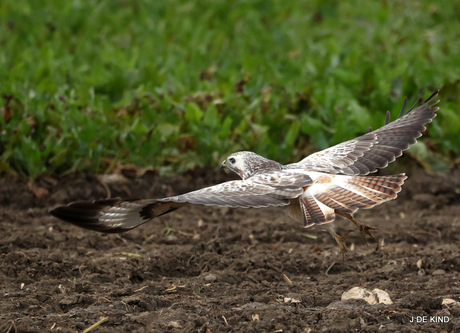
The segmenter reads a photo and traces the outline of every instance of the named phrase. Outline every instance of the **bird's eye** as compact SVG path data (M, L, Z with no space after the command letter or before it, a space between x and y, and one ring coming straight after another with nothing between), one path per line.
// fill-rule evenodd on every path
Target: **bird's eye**
M234 164L236 162L235 158L231 158L229 159L230 163Z

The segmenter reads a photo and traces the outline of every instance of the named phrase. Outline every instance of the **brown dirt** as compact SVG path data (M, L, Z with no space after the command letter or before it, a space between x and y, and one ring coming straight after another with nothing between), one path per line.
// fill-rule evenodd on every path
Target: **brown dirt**
M361 211L356 215L360 222L378 227L376 235L383 247L372 241L367 247L355 230L347 241L352 250L343 262L334 240L319 229L305 229L276 209L254 210L187 207L122 235L107 235L83 230L55 219L47 214L49 208L69 201L98 199L106 197L106 190L96 178L72 176L57 180L48 178L30 184L5 178L0 181L0 332L81 332L103 318L109 318L91 332L313 332L376 331L383 332L460 331L460 307L441 305L443 298L460 299L460 171L446 175L429 173L414 169L398 199L368 211ZM151 173L123 184L110 184L112 196L151 197L178 193L223 181L225 176L207 172L207 177L199 173L175 180L165 179ZM395 304L369 305L363 301L341 301L341 293L355 286L385 289ZM417 316L448 318L448 323L409 323ZM348 221L339 220L340 234L355 229ZM288 283L283 274L293 282Z

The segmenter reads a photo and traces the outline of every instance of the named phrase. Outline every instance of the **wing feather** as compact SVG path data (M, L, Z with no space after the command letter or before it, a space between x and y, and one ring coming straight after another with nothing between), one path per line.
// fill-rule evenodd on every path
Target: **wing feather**
M220 206L250 208L259 208L271 206L281 206L288 205L290 199L298 197L302 192L302 188L312 183L309 176L304 173L284 171L278 171L256 175L244 180L235 180L216 185L173 197L158 199L160 201L168 201L182 203L198 204L212 206Z
M434 98L438 96L439 90L436 90L425 102L402 117L376 130L351 140L339 144L319 152L310 155L299 162L286 166L289 168L297 169L302 168L311 171L325 172L335 174L358 175L364 175L375 172L391 163L413 144L415 143L425 129L426 124L430 123L440 108L436 106L440 100L433 101Z
M277 170L272 172L256 175L244 180L231 181L176 196L156 199L132 200L113 199L90 202L77 202L55 208L50 213L56 217L84 228L109 233L117 233L127 231L155 218L171 212L188 204L197 204L211 206L239 207L244 208L255 207L282 206L289 205L290 199L297 198L303 191L303 187L310 185L312 181L310 177L303 172L299 172L292 170Z

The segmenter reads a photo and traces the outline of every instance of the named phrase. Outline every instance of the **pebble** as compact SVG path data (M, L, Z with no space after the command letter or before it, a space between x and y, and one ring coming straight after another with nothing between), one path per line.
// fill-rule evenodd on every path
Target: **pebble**
M359 287L354 287L349 290L343 293L341 299L343 301L351 299L362 299L366 301L367 303L372 304L376 304L377 300L374 294L363 288Z
M441 269L437 269L433 271L432 274L433 275L443 275L447 272L445 270Z
M204 281L211 283L211 282L215 282L217 280L217 276L213 274L208 274L204 279L206 280Z
M393 304L393 303L388 293L386 291L376 288L371 291L374 293L377 299L377 303L389 304Z
M341 299L343 301L351 299L361 299L366 301L370 305L382 303L383 304L393 304L392 300L387 292L383 290L375 288L374 290L370 291L366 289L359 287L354 287L349 290L343 293Z
M283 300L286 303L301 303L301 300L299 299L297 299L289 297L284 297Z
M445 306L449 307L453 307L456 306L454 307L460 306L460 304L459 302L454 300L455 299L446 298L442 300L442 305Z

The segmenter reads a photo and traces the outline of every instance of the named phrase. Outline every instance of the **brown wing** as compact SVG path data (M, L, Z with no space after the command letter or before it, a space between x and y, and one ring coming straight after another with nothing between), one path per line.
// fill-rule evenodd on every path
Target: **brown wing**
M397 157L401 156L403 151L408 149L412 144L416 143L417 139L425 129L425 125L431 122L439 108L434 106L440 101L433 101L434 98L438 96L439 90L437 90L421 105L402 117L376 130L351 140L347 141L311 155L305 158L300 162L288 165L287 168L299 169L303 168L310 171L316 171L336 174L357 175L365 175L386 167L390 163L394 161Z
M132 200L113 199L90 202L77 202L53 209L50 214L63 220L87 229L110 233L117 233L126 231L136 227L154 218L171 212L187 204L196 204L212 206L222 206L247 208L252 207L256 208L272 206L284 206L290 203L290 199L298 197L303 192L302 188L311 184L311 178L304 173L299 173L283 170L256 175L246 180L238 180L227 182L180 195L171 197L156 199Z

